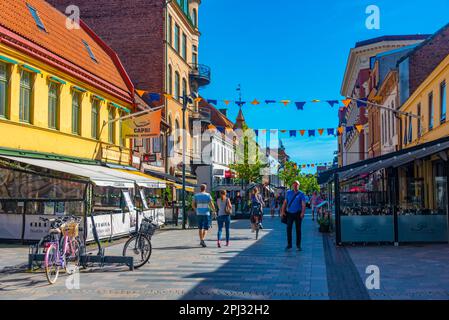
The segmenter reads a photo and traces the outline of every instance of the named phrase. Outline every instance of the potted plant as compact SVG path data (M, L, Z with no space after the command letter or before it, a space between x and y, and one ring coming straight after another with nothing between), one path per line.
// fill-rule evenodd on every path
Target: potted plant
M318 218L319 230L322 233L330 233L331 219L330 215L327 211L323 216Z

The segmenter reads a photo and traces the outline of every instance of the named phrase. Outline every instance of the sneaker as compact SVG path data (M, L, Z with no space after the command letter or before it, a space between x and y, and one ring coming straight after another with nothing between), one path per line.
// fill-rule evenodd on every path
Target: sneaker
M220 248L221 248L221 245L219 240L217 243L217 247Z
M203 247L207 247L205 242L204 241L203 239L200 243L201 246Z
M227 247L231 245L230 244L229 242L226 242L226 245Z
M290 246L288 246L284 249L287 251L291 250L293 248Z
M263 229L263 227L262 223L259 223L259 228L262 229Z

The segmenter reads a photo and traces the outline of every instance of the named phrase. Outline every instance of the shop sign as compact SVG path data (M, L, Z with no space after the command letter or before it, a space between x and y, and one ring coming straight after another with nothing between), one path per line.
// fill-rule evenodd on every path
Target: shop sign
M111 219L111 215L109 214L105 214L107 215L100 215L94 216L94 221L96 226L97 232L99 239L102 239L111 237L112 233ZM88 227L87 240L89 241L94 240L93 233L93 228L92 224L91 217L87 218L88 223Z
M156 154L145 154L143 157L143 162L146 163L152 163L157 162L157 158Z
M130 213L126 212L128 213L121 213L113 214L111 215L112 227L112 235L115 236L129 234L131 221L130 220ZM132 213L134 214L133 210Z
M162 115L162 109L152 112L147 113L139 116L130 118L122 122L122 139L132 139L147 138L156 136L160 136L160 131Z
M25 218L25 226L24 239L27 240L39 240L44 236L48 234L50 227L50 223L46 222L40 220L40 217L48 218L50 217L51 218L55 216L41 215L26 215Z

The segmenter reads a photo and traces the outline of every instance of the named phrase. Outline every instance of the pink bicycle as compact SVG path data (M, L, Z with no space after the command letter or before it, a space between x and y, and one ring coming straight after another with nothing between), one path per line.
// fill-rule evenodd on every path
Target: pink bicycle
M45 243L44 248L45 251L44 266L46 277L50 284L54 284L58 279L60 268L64 268L67 274L72 274L79 264L80 258L80 241L78 237L79 229L80 217L70 216L72 217L65 217L52 219L40 218L40 220L51 223L51 227L49 233L49 241Z

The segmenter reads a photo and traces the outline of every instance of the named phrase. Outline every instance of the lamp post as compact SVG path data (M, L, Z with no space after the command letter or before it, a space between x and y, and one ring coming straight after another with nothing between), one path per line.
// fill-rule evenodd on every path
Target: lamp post
M183 215L182 226L183 229L186 229L187 212L186 211L186 150L187 146L186 139L186 113L188 101L187 95L185 91L184 90L183 95L182 115L183 129L183 139L182 162L182 211Z

